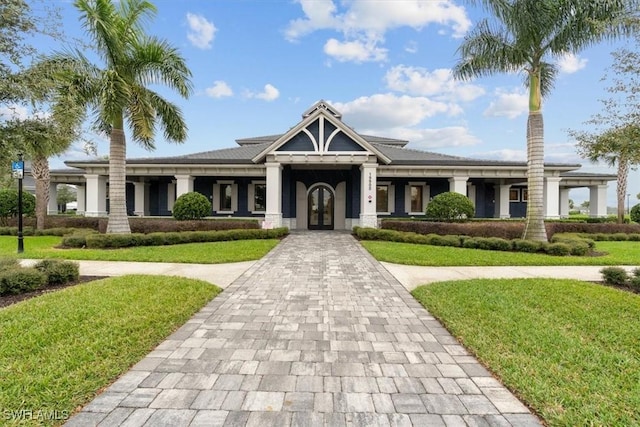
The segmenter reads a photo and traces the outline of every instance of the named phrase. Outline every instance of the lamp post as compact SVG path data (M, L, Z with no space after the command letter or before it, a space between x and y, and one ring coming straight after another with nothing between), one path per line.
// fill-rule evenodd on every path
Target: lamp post
M17 253L20 254L24 252L23 233L23 212L22 193L23 187L24 165L22 154L21 152L18 156L18 166L16 170L18 178L18 237L17 235L18 242Z

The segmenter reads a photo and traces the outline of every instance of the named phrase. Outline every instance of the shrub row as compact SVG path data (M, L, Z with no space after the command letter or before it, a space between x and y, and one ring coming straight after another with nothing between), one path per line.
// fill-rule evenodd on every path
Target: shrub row
M173 218L167 217L147 218L129 217L131 232L138 233L191 231L229 230L232 229L258 229L260 226L258 219L235 219L231 218L192 220L194 221L178 221ZM106 232L108 218L102 218L78 216L58 215L47 216L45 221L47 229L57 228L58 229L70 228L83 229L92 229L104 233ZM28 228L32 230L35 228L35 218L24 218L24 228L23 233L28 236L25 231ZM9 221L10 228L15 228L18 222L14 219Z
M146 234L137 233L127 234L98 234L74 235L63 237L62 242L62 247L89 248L121 248L139 246L158 246L191 243L225 241L234 240L263 239L279 238L288 234L288 227L267 230L259 229L240 229L216 231L158 232Z
M631 234L623 233L616 233L610 234L598 233L594 234L580 233L577 235L582 238L591 239L597 241L640 241L640 233L629 233Z
M461 223L453 223L422 221L390 220L382 220L381 228L385 229L423 234L456 235L464 235L474 237L497 237L510 240L520 238L524 231L524 221L499 221L476 221ZM627 234L640 234L640 224L632 224L594 223L574 222L545 222L548 239L552 238L554 234L561 233L614 234L618 233Z
M626 286L631 288L640 293L640 268L635 268L630 276L625 269L620 267L605 267L599 271L602 275L605 284L617 286Z
M79 265L73 262L58 260L43 260L28 268L21 267L15 259L4 259L0 261L0 295L19 294L39 289L48 285L51 286L65 284L77 280L79 276Z
M513 251L533 253L545 253L549 255L562 256L572 255L579 256L586 255L591 248L587 241L572 239L549 243L518 239L506 239L495 237L473 237L462 235L451 235L427 234L381 229L354 227L354 233L358 238L366 240L379 240L440 246L448 246L501 251Z

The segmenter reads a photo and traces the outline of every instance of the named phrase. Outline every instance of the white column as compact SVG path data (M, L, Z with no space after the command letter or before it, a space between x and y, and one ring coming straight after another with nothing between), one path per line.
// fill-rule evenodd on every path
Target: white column
M449 177L450 188L449 192L455 192L460 194L467 195L467 185L468 177L455 176L450 178Z
M503 219L510 218L510 194L511 184L503 184L498 186L498 191L496 195L497 198L496 203L498 210L496 214L497 217Z
M266 169L266 204L265 221L264 226L268 228L276 228L282 226L282 167L280 163L270 162L265 163Z
M476 204L476 196L477 198L476 190L476 186L471 183L467 182L467 195L468 197L471 201L475 208Z
M49 200L47 210L47 214L50 215L54 215L58 214L57 193L57 183L54 183L50 182L49 187Z
M560 209L559 205L560 197L560 191L559 184L562 178L556 177L546 177L545 180L545 218L559 218L560 214Z
M607 215L607 198L606 194L607 190L607 185L598 185L589 187L590 191L589 209L591 217L603 217Z
M560 217L565 218L569 217L569 188L564 187L560 189Z
M86 207L85 216L93 217L100 216L107 216L106 205L106 199L107 189L106 184L107 180L106 176L92 174L90 175L85 175L86 183Z
M143 216L148 213L147 204L148 197L146 197L146 190L147 184L143 181L139 182L134 182L134 214L138 216Z
M86 194L85 192L86 190L84 185L76 185L76 191L77 205L76 214L79 215L83 215L85 214L86 206Z
M180 197L181 195L186 193L193 192L194 184L193 186L194 181L194 177L190 175L176 175L176 197Z
M377 228L376 197L377 167L377 163L365 163L360 167L361 175L361 204L359 225L362 227L370 227Z
M173 180L167 185L167 210L172 212L176 197L176 182L177 181Z

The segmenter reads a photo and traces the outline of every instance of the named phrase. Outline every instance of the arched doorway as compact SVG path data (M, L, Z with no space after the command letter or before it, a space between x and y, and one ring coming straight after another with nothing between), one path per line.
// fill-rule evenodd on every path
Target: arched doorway
M327 185L318 185L310 190L308 194L308 228L314 230L334 230L334 193Z

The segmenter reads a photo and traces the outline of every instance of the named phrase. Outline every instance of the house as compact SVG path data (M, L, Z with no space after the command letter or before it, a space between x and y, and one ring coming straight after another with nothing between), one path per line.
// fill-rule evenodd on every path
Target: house
M171 157L127 159L127 204L130 215L170 216L175 199L186 192L198 191L211 200L211 216L257 218L264 221L265 226L286 226L292 229L350 229L355 226L376 226L380 218L422 216L430 200L438 194L451 191L467 195L475 204L477 217L492 218L525 217L527 201L527 166L525 162L482 160L452 156L406 148L408 141L360 134L343 122L341 114L326 102L320 101L302 114L302 120L283 134L236 140L237 147ZM570 188L589 187L592 216L606 216L606 194L608 181L616 180L615 175L581 174L579 164L545 163L545 210L547 219L567 216L569 211L569 192ZM52 182L75 184L78 189L78 212L88 216L104 216L108 209L108 160L66 161L72 169L52 172Z

